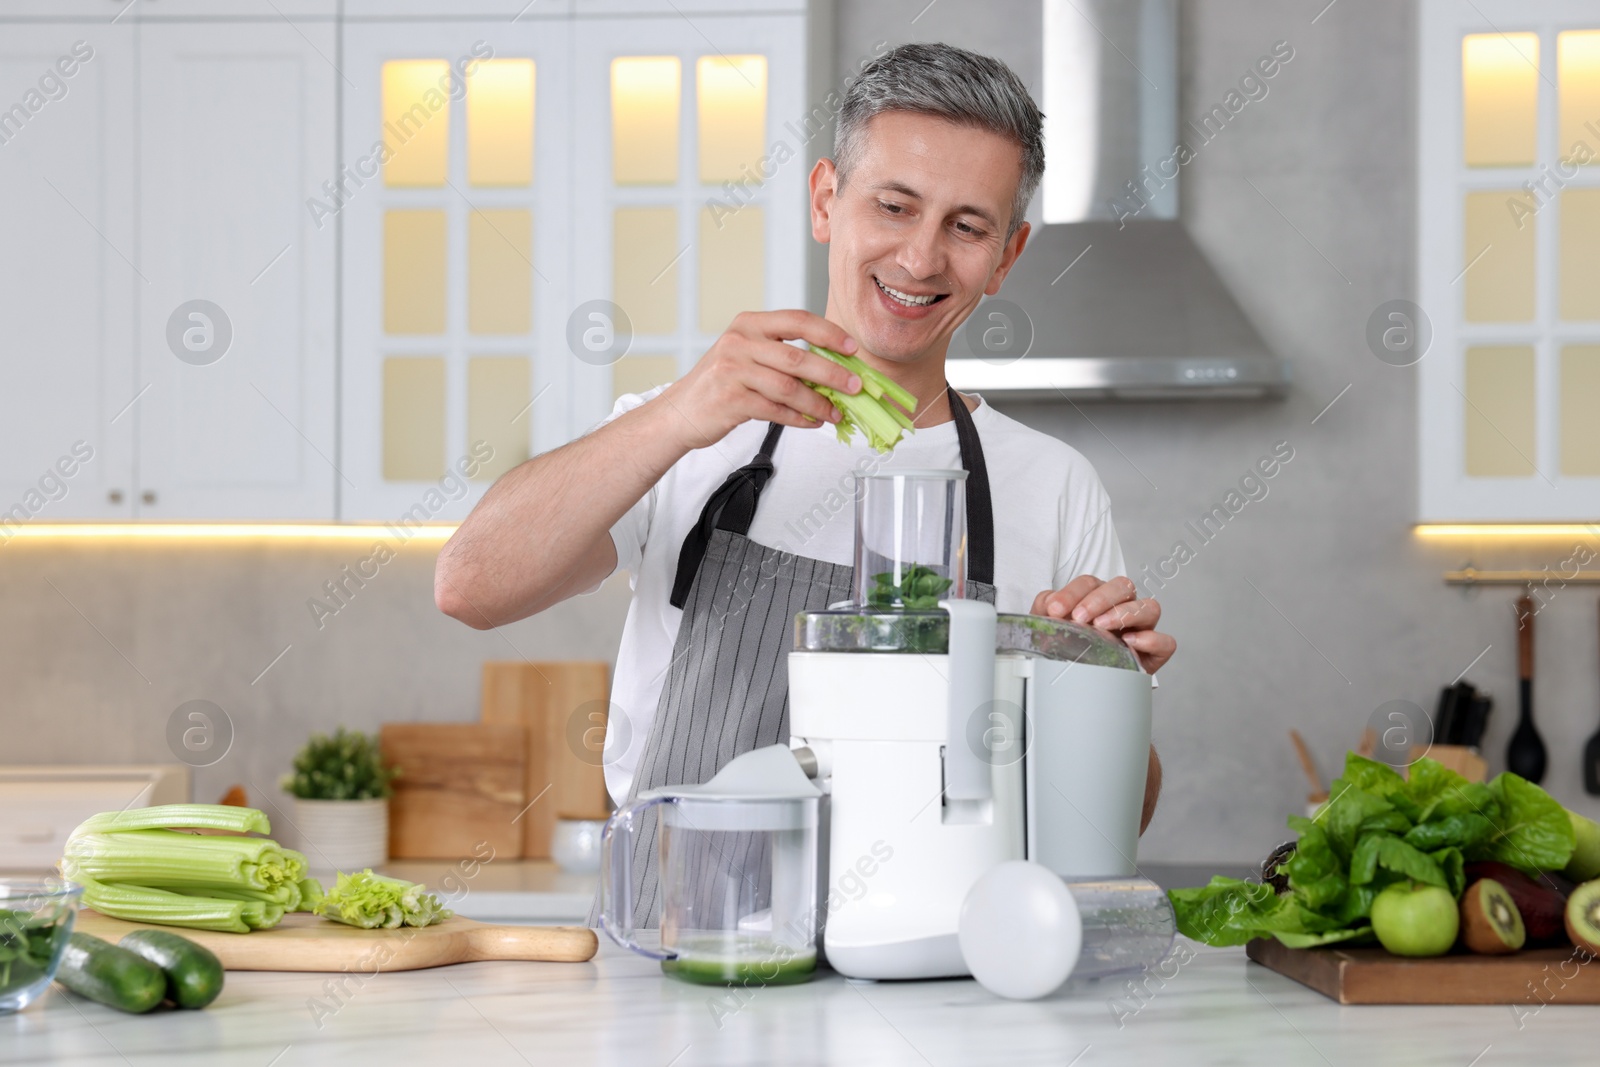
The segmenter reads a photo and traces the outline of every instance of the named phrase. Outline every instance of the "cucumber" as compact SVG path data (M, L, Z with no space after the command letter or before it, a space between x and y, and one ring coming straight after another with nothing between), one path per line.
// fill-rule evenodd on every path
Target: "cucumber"
M223 988L224 970L217 956L208 949L180 935L169 931L140 929L126 935L117 943L120 947L133 952L159 967L166 977L166 998L173 1001L179 1008L192 1009L203 1008L215 1000Z
M139 955L86 933L73 932L67 940L55 979L75 993L125 1012L144 1013L159 1005L165 995L167 980L160 967Z

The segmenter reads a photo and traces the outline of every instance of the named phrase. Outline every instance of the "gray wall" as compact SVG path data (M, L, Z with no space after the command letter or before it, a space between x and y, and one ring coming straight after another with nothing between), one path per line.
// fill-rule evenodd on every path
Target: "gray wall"
M320 628L306 602L371 551L367 542L263 543L248 547L216 542L166 543L44 542L16 539L0 547L0 677L4 677L2 763L172 762L166 729L175 708L190 700L210 700L225 712L235 731L232 749L220 762L195 772L195 800L214 801L233 783L243 783L253 798L277 797L276 782L309 732L346 725L371 731L387 721L469 721L478 717L480 663L486 660L612 659L630 594L625 576L535 618L492 632L476 632L438 613L431 600L435 546L410 542Z
M1004 405L1010 414L1071 443L1091 458L1111 492L1123 545L1134 570L1166 554L1183 529L1280 440L1296 449L1264 500L1251 504L1161 592L1167 628L1181 643L1157 697L1157 742L1166 757L1167 791L1142 853L1148 860L1254 860L1287 835L1282 820L1305 796L1285 731L1299 728L1327 770L1385 701L1408 700L1431 707L1437 691L1491 644L1468 677L1500 698L1488 746L1498 770L1515 703L1512 590L1452 590L1439 576L1470 558L1481 566L1554 566L1570 545L1424 546L1409 532L1415 505L1415 375L1379 364L1361 340L1366 317L1379 302L1411 294L1414 254L1412 6L1377 0L1342 0L1311 25L1323 1L1202 0L1184 5L1183 116L1208 108L1277 39L1297 51L1264 100L1254 103L1183 173L1182 216L1269 344L1292 363L1297 385L1287 402L1172 405ZM168 758L164 729L172 710L187 699L210 699L228 711L238 735L226 760L197 774L197 797L212 800L234 781L268 790L312 727L475 717L479 663L487 658L612 658L629 592L625 580L498 633L475 633L433 611L430 549L411 544L319 632L304 602L367 549L358 542L258 547L82 544L66 548L16 540L0 548L0 670L5 737L0 762L154 761ZM881 0L841 5L834 67L849 72L878 40L945 39L1002 57L1040 89L1036 3ZM1600 815L1580 791L1576 749L1600 719L1594 595L1568 587L1539 614L1539 714L1554 761L1548 784L1571 806ZM252 686L261 670L288 644L287 655ZM1348 383L1350 390L1313 425L1312 420Z
M1303 733L1326 772L1335 769L1380 705L1405 699L1432 711L1438 691L1492 644L1467 677L1498 697L1486 749L1497 772L1516 714L1513 590L1445 587L1440 575L1470 559L1480 566L1553 568L1571 553L1571 541L1505 545L1421 543L1411 532L1416 500L1415 375L1375 360L1362 339L1367 316L1386 299L1414 296L1416 197L1414 186L1415 6L1378 0L1342 0L1320 16L1327 0L1187 0L1182 7L1180 120L1204 113L1279 39L1296 49L1262 101L1253 102L1182 172L1181 217L1272 349L1291 362L1296 384L1287 401L1124 405L1000 404L1008 413L1077 447L1090 458L1109 489L1124 549L1133 571L1170 553L1187 520L1199 516L1280 440L1296 450L1262 501L1250 504L1158 594L1180 652L1161 673L1155 734L1167 771L1162 807L1141 852L1151 860L1255 860L1288 835L1283 817L1303 803L1305 787L1287 738L1290 727ZM1600 804L1582 793L1577 749L1600 722L1595 595L1575 586L1559 591L1537 617L1537 710L1553 764L1545 784L1574 809L1600 816ZM880 41L944 40L1005 59L1037 94L1041 87L1039 4L1022 0L976 4L884 0L844 6L838 15L841 72ZM1348 384L1351 388L1326 414L1316 417Z

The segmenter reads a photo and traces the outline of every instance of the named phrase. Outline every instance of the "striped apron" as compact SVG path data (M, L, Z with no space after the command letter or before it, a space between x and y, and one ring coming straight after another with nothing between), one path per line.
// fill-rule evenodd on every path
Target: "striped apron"
M633 805L642 792L668 785L705 783L733 758L760 747L789 742L787 654L792 648L795 615L849 600L853 593L852 567L788 553L754 542L747 537L762 490L775 472L772 455L784 426L771 423L756 457L728 477L709 499L681 549L671 603L684 611L654 719L624 806ZM966 478L968 542L968 597L993 602L993 514L983 453L971 414L954 389L947 386ZM657 928L660 910L656 844L659 819L652 819L634 835L632 899L636 929ZM587 924L600 926L598 894Z

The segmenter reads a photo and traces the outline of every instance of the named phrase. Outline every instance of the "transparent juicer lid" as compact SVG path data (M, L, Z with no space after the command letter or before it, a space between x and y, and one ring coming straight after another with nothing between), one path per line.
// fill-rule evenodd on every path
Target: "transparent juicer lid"
M896 652L943 654L948 649L949 618L937 605L938 600L967 597L966 470L920 469L857 474L853 600L824 610L796 615L795 649L801 651ZM1115 638L1094 628L1035 615L999 614L996 652L1017 651L1052 659L1139 671L1134 653Z

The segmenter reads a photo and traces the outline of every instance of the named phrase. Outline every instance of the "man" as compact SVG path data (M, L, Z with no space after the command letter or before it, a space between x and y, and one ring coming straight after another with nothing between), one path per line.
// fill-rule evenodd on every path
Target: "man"
M1028 240L1025 211L1043 173L1042 115L1018 78L1003 63L944 45L906 45L873 60L850 85L838 119L835 160L819 159L810 176L812 236L829 246L829 289L824 318L798 310L741 313L686 375L668 387L620 398L611 417L586 436L520 466L498 480L439 554L435 594L440 610L479 629L509 623L596 588L620 566L630 571L634 593L618 654L606 751L607 786L619 802L660 785L705 781L736 754L787 740L786 661L795 613L850 597L854 511L837 496L854 471L962 467L968 471L969 591L1007 612L1029 611L1116 631L1152 673L1172 657L1175 640L1156 631L1160 605L1135 595L1111 521L1106 493L1088 462L1073 449L947 387L944 366L949 340L985 294L995 295ZM861 383L850 371L789 342L795 339L854 354L916 395L915 430L885 459L858 438L847 447L834 439L840 412L805 381L855 394ZM1152 750L1144 820L1152 813L1161 770ZM639 908L649 926L655 907L652 874ZM653 834L640 834L642 866L654 867Z

